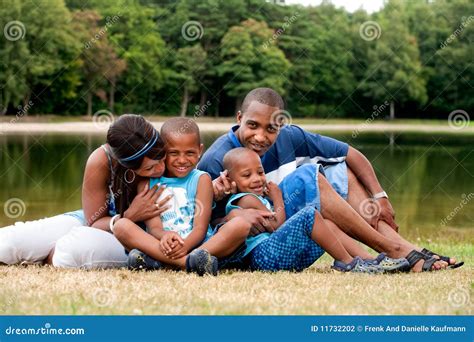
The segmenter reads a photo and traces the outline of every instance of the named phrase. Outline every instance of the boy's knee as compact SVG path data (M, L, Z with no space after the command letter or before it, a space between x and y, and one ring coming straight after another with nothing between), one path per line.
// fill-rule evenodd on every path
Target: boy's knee
M245 219L241 217L235 217L229 222L232 222L233 226L233 230L240 236L245 238L249 235L251 227L251 223Z
M120 241L127 238L129 234L129 229L127 229L128 224L132 221L126 218L121 218L115 222L113 228L113 235Z

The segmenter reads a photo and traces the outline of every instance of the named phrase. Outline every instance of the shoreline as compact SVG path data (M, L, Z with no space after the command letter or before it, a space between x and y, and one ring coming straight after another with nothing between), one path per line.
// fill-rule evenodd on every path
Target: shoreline
M448 125L423 125L401 124L371 123L373 124L360 123L346 124L297 124L302 128L310 131L333 132L352 132L356 133L377 132L396 132L429 133L466 134L474 134L474 127L469 126L462 128L455 128ZM23 134L28 133L32 134L47 133L72 134L93 134L102 135L107 132L110 122L78 122L48 123L0 123L0 135L7 134ZM207 122L197 122L202 132L226 132L234 123L222 122L217 122L213 123ZM160 129L162 122L152 121L155 128Z

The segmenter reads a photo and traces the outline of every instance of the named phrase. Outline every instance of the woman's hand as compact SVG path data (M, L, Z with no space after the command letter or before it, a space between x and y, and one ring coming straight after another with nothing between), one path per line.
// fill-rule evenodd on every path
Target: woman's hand
M138 222L145 221L151 218L158 216L169 208L169 206L165 204L171 199L172 195L167 195L164 199L157 203L156 204L157 200L160 196L166 187L167 186L159 186L158 184L149 189L147 183L143 190L136 195L129 207L124 213L124 217L129 219L134 222Z

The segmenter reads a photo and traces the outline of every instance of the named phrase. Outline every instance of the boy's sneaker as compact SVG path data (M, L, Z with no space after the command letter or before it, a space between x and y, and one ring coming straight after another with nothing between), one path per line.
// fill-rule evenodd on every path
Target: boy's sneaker
M154 259L137 249L132 249L128 255L128 259L127 263L130 270L157 270L163 267L162 263Z
M335 260L332 269L343 272L347 272L366 273L372 274L383 273L384 271L380 265L371 264L356 256L351 262L347 264L341 261Z
M403 258L394 259L389 257L387 257L385 253L381 253L374 259L364 259L364 261L370 264L377 265L381 266L384 271L389 273L402 272L406 272L410 271L411 267L407 259Z
M195 249L190 253L186 259L186 270L188 273L192 272L196 273L200 276L203 276L204 274L208 274L216 276L218 272L218 262L217 258L211 255L207 250L201 249Z

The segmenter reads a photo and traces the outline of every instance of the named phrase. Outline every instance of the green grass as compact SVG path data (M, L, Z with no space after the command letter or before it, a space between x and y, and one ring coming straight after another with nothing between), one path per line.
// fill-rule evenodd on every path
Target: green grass
M0 266L0 314L77 314L174 315L188 314L221 315L236 314L254 315L266 314L289 315L364 314L416 315L420 314L447 315L467 315L472 313L474 246L459 241L448 243L441 240L422 245L442 253L448 253L464 260L466 264L461 269L413 274L374 275L342 274L330 270L331 259L326 255L308 269L300 273L281 272L277 273L226 271L215 277L200 277L182 272L162 271L139 273L124 270L66 270L54 269L48 266Z

